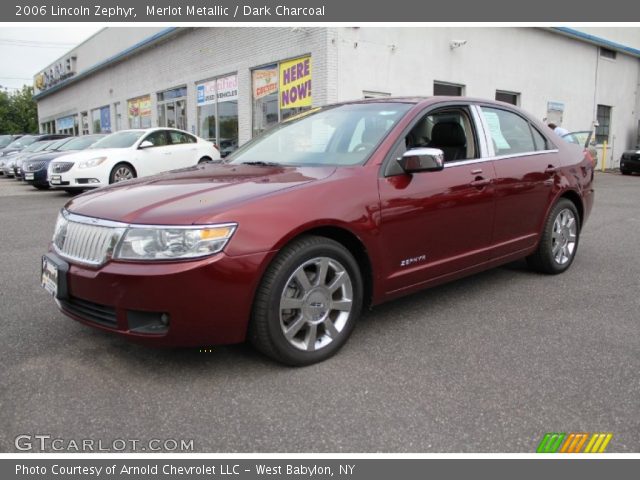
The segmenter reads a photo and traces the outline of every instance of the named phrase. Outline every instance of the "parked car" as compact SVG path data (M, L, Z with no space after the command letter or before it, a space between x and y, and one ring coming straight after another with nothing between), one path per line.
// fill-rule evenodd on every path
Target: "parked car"
M71 137L67 139L58 140L52 148L24 161L22 167L24 174L24 180L38 189L43 190L49 188L48 169L49 164L54 160L78 151L84 150L106 136L103 134L96 134L94 135L86 135L78 137Z
M5 167L6 174L8 177L12 175L18 180L22 180L22 173L21 166L23 161L42 152L53 143L59 140L40 140L42 141L37 141L31 144L16 154L7 159Z
M0 150L1 150L7 147L8 145L22 136L21 134L7 134L3 135L0 135Z
M50 164L48 174L51 187L66 190L70 192L103 186L134 178L147 176L169 170L191 166L220 159L219 152L212 143L181 130L162 128L151 128L139 130L125 130L114 133L100 140L84 151L67 156L61 161L55 161Z
M593 130L588 130L584 131L580 131L572 132L565 134L562 138L566 141L579 145L587 149L593 160L595 166L598 162L598 156L593 134Z
M68 137L68 135L56 134L41 134L39 135L24 135L7 145L4 149L0 150L0 174L4 174L9 157L16 155L25 148L36 141L58 139Z
M623 175L629 175L633 173L640 173L640 145L636 149L632 150L626 151L622 154L620 162L620 170Z
M248 338L260 351L286 364L305 365L323 360L336 353L350 335L363 308L522 258L541 273L558 274L570 268L578 249L580 234L593 205L593 162L581 147L560 140L543 124L516 107L496 102L453 97L378 99L332 105L276 127L241 147L222 164L203 165L114 185L73 198L59 214L49 252L42 258L42 282L65 314L85 324L153 345L196 346L241 342Z

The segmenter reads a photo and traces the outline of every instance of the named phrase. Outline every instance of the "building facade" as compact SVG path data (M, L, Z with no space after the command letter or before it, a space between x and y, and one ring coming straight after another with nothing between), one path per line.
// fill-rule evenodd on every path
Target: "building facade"
M216 142L226 154L268 127L301 111L334 102L368 97L411 95L462 95L503 100L520 106L540 118L572 131L595 129L600 150L606 140L609 158L616 162L623 150L634 147L639 141L640 28L585 29L505 27L501 28L307 27L217 28L105 28L36 75L34 80L41 131L83 134L153 126L175 126Z

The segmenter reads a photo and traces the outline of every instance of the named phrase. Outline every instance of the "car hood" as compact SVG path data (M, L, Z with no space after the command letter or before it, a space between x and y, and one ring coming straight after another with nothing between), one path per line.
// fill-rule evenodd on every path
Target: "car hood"
M24 161L50 161L62 156L72 155L76 152L73 151L52 151L48 152L37 152L33 155L26 158Z
M297 167L206 164L122 183L98 189L75 198L65 206L72 213L128 223L189 225L209 223L217 216L219 221L230 221L234 220L221 218L225 211L268 195L307 183L327 178L335 172L336 167Z
M107 148L103 149L87 149L75 152L71 152L66 156L65 161L76 162L92 159L98 157L111 157L117 155L130 155L131 153L130 148Z

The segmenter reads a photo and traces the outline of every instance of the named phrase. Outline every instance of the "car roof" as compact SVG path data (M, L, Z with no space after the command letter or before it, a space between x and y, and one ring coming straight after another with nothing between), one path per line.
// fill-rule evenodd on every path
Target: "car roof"
M333 105L352 104L379 103L401 103L422 104L426 105L430 104L450 102L463 103L477 103L488 104L498 106L505 106L513 108L518 108L518 107L508 103L490 99L473 97L459 96L390 96L388 97L378 97L340 102Z

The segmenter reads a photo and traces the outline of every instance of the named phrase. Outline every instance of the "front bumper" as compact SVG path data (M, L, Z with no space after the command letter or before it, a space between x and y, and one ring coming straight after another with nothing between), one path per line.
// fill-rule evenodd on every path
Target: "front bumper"
M185 262L157 263L110 262L98 269L70 264L65 276L64 297L56 300L61 312L80 322L102 330L111 331L136 341L156 346L189 347L237 343L245 340L255 290L271 251L244 256L232 257L222 253L199 260ZM140 315L158 315L167 314L169 321L168 328L162 334L133 332ZM47 255L61 261L57 253L51 252Z
M58 173L51 171L47 172L49 176L48 181L51 187L68 190L82 190L92 188L96 188L108 185L108 178L103 178L102 172L98 173L92 169L79 169L74 167L70 170L62 173Z
M23 179L28 183L32 185L45 186L49 185L47 174L47 170L48 169L44 168L34 172L23 172Z

